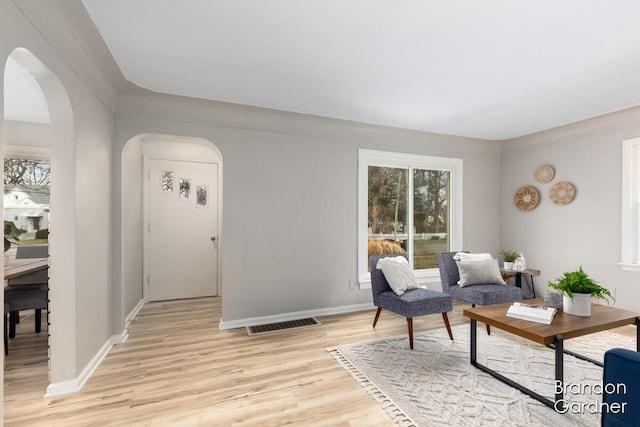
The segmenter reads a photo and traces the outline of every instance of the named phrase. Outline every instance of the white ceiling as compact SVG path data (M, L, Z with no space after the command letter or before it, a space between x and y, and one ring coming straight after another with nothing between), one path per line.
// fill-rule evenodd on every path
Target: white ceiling
M640 104L640 2L636 0L420 0L82 0L127 80L155 91L398 127L492 139L505 139L531 133Z

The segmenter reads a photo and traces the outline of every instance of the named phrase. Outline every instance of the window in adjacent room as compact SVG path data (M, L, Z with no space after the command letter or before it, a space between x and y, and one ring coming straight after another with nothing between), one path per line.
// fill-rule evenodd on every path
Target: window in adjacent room
M50 184L50 162L46 160L17 158L4 158L4 188L5 238L17 245L22 244L48 243Z
M622 234L621 239L622 245L620 266L624 269L640 271L640 240L639 236L640 230L640 214L639 210L640 198L640 137L623 141L622 154Z
M397 252L405 253L417 276L425 280L438 277L437 254L460 248L462 240L462 159L416 155L361 149L359 153L359 188L358 197L359 217L358 279L363 288L370 283L368 257L375 254Z

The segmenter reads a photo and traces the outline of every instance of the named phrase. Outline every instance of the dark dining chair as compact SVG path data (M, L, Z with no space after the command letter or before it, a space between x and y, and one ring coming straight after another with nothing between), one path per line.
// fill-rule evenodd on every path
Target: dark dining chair
M16 324L20 322L19 311L33 309L35 310L35 331L39 333L41 330L42 309L46 310L48 306L48 267L40 270L21 275L21 276L7 280L7 285L5 288L5 301L10 301L11 309L9 317L9 337L14 339ZM16 259L25 259L48 258L48 245L30 245L16 247Z
M35 309L35 333L41 332L42 310L47 310L48 306L48 292L46 288L40 289L25 289L20 286L14 286L13 288L9 287L5 287L5 304L9 304L9 329L8 338L15 338L16 332L16 325L19 321L19 311Z
M3 321L4 339L4 351L5 355L8 355L8 321L7 316L9 315L10 311L10 306L9 304L5 302L4 305L4 317Z
M16 259L42 258L48 258L49 255L48 250L48 245L29 245L25 246L16 246Z

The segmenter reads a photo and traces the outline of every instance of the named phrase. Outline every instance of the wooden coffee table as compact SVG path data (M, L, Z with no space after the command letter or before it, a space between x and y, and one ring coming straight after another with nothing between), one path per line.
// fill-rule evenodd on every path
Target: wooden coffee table
M470 318L471 337L470 342L470 356L471 364L509 385L516 388L551 408L556 408L557 402L563 401L563 392L556 392L554 400L549 399L506 377L482 364L477 362L477 321L481 322L543 345L555 349L555 380L564 386L563 375L563 357L565 353L596 364L602 366L602 362L563 349L564 340L632 324L636 325L637 351L640 351L640 328L638 328L640 314L633 312L600 304L592 304L592 314L588 317L573 316L560 311L555 316L550 325L508 317L506 315L511 303L500 304L464 309L463 314ZM544 301L540 298L526 301L531 304L543 305Z

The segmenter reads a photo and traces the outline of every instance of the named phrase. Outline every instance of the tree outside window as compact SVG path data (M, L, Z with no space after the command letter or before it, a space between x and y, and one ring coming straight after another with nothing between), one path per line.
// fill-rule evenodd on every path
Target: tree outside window
M452 186L454 173L459 180L462 174L462 160L364 150L360 150L359 180L360 194L366 194L366 208L360 207L361 212L366 209L366 227L362 224L364 216L360 214L359 234L366 235L366 253L363 244L364 236L359 237L359 278L360 282L368 280L368 256L384 253L405 253L416 272L423 271L430 275L437 269L437 254L454 249L461 240L461 224L451 223L460 217L459 210L453 209L456 202L461 206L461 194L461 186ZM365 201L361 197L358 205L363 205ZM456 237L452 241L452 233Z
M15 231L12 235L13 239L25 243L30 240L46 241L48 237L50 190L50 162L46 160L7 158L4 162L4 218L5 224L12 223Z

